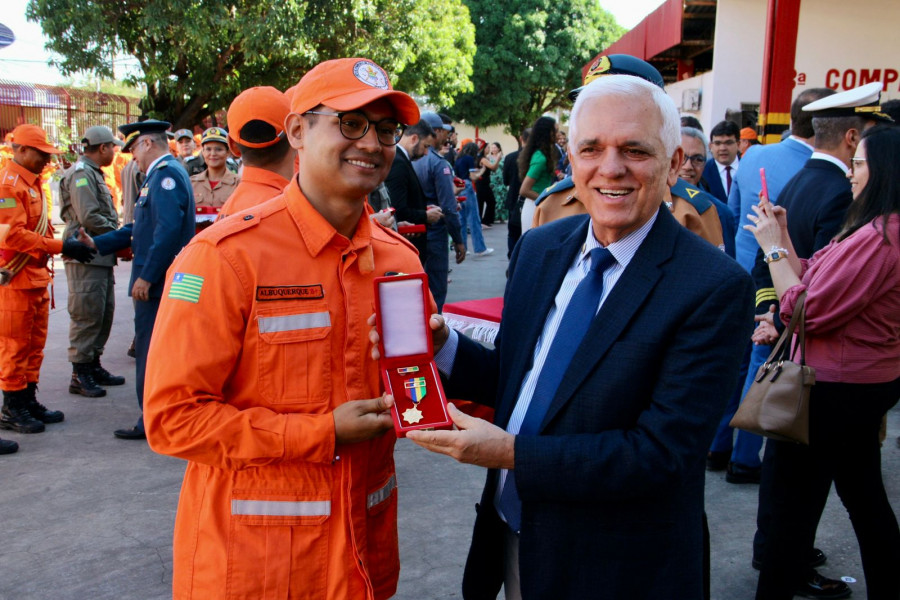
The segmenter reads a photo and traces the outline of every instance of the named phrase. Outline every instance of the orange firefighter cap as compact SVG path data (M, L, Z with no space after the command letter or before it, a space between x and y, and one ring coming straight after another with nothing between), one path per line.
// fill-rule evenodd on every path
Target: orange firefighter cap
M757 140L758 138L757 133L755 129L748 127L746 127L740 130L740 140Z
M36 125L26 124L17 126L12 133L12 142L19 145L24 146L31 147L43 152L51 154L61 154L63 151L55 147L48 141L46 132L40 127Z
M346 58L326 61L319 64L307 73L297 85L291 103L292 112L302 114L320 105L325 105L338 111L355 110L379 99L385 99L393 106L397 120L406 125L418 123L420 116L419 109L413 98L402 92L393 89L386 73L381 67L369 59L361 58Z
M284 126L285 120L291 109L287 96L270 85L246 89L234 99L228 110L229 137L235 142L249 148L263 148L271 146L285 137ZM252 127L244 128L253 121L260 121ZM271 130L261 123L271 126Z

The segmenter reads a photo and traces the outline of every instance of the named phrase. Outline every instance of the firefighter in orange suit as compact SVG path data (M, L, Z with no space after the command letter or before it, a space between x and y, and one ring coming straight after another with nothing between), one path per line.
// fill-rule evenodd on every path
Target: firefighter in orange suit
M0 428L26 433L44 432L45 423L55 423L64 420L63 412L49 410L35 399L47 333L50 300L47 287L51 280L51 272L47 265L50 255L62 253L71 258L82 261L90 260L94 252L82 243L71 238L64 241L55 239L41 185L41 174L53 155L62 152L48 142L45 131L36 125L20 125L14 129L12 142L13 158L0 173L0 387L3 393L3 405L0 414Z
M232 215L197 235L170 267L149 354L145 409L146 436L153 450L188 460L175 523L173 590L174 599L238 598L385 599L395 594L399 570L396 479L392 454L395 441L389 411L394 399L381 395L379 365L371 359L367 320L374 306L373 279L388 272L421 272L414 248L401 236L370 222L364 208L366 196L387 176L404 124L419 122L419 110L410 96L393 90L383 69L366 58L325 61L303 76L285 126L287 139L299 155L300 170L282 194L256 207Z
M280 194L287 185L293 174L294 153L286 137L284 123L291 109L289 101L285 94L273 87L264 86L246 89L234 99L228 110L230 128L228 140L229 149L234 155L242 157L243 167L240 183L222 207L219 215L220 219L228 215L251 207Z

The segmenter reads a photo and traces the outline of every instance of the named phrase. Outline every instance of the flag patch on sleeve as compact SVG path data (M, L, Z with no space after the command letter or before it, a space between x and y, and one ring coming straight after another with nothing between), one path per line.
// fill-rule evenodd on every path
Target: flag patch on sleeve
M0 209L10 209L16 207L16 202L15 198L0 198Z
M81 187L86 186L88 185L88 181L85 177L80 179L76 180L76 187Z
M185 273L175 273L170 287L168 296L169 298L183 300L194 303L198 303L202 289L204 278L196 275Z

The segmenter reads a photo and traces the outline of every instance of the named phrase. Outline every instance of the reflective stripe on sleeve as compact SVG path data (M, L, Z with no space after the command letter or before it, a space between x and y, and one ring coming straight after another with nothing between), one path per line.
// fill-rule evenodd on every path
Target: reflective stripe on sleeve
M260 333L270 333L327 327L331 325L329 312L324 312L300 314L266 317L258 317Z
M386 500L392 491L397 488L396 476L393 474L385 485L367 496L367 508L371 509L374 506Z
M233 515L268 516L329 516L331 512L331 501L275 501L253 500L232 500L231 511Z

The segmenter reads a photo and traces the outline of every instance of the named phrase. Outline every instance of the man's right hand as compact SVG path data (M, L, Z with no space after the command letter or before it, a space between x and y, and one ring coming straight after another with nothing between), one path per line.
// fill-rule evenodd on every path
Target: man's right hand
M456 256L456 263L458 264L462 263L465 259L466 255L466 248L464 244L460 243L454 245Z
M65 256L83 263L89 262L96 254L96 250L74 236L63 241L62 254Z
M394 403L393 397L387 393L379 398L349 401L337 407L332 413L334 421L336 444L346 444L360 442L379 436L393 427L393 422L389 411Z

